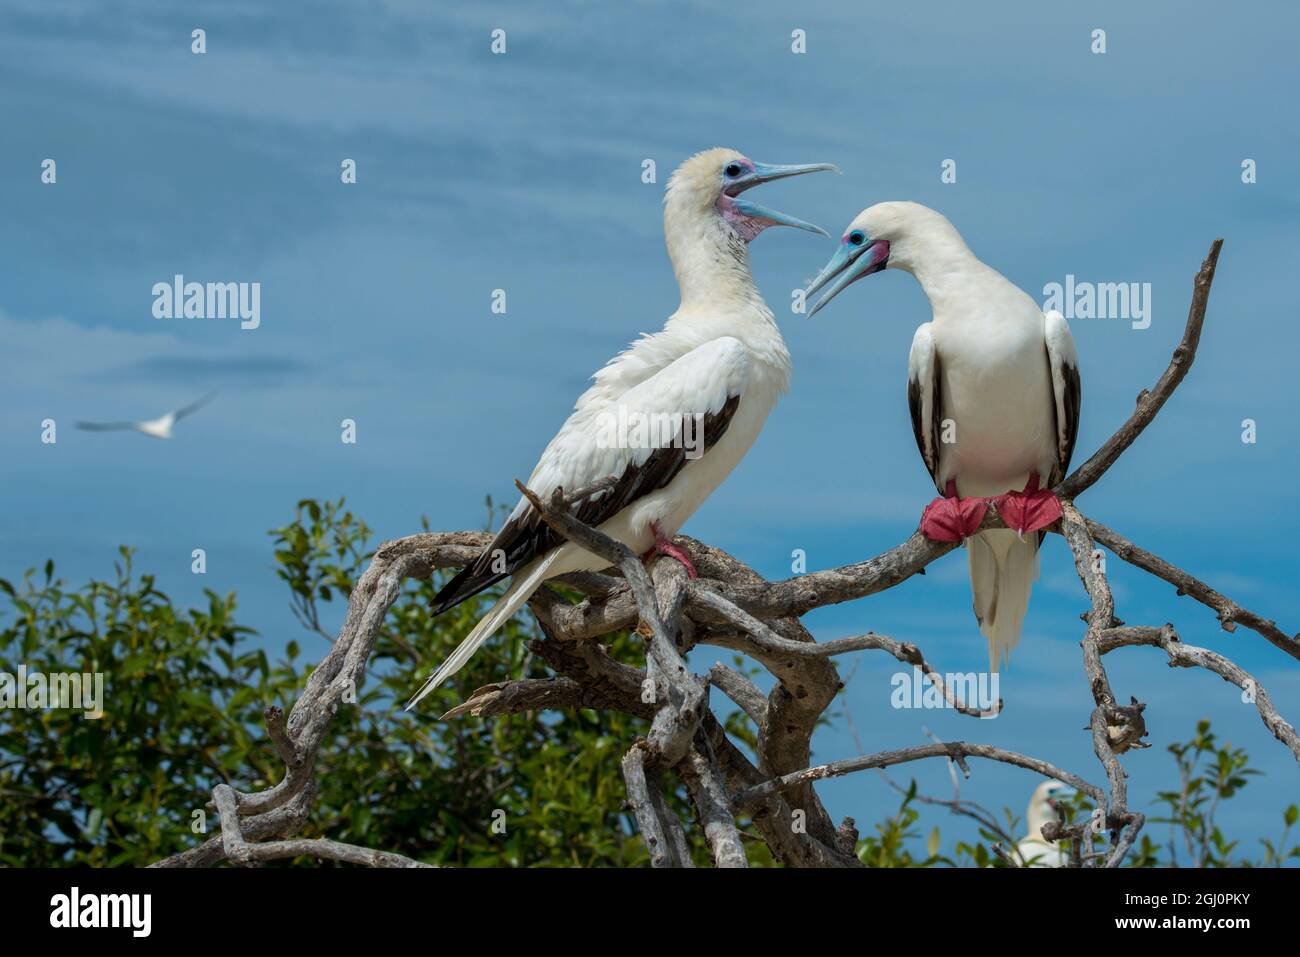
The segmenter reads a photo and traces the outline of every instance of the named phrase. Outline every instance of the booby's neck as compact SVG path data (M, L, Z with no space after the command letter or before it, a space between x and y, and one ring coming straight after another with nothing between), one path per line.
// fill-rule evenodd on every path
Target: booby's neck
M969 301L972 283L1006 281L1000 274L979 260L969 248L955 228L946 219L928 224L907 238L907 258L890 264L914 274L930 302L935 317L951 313L958 304Z
M742 341L756 360L761 379L770 386L770 401L787 390L792 369L790 355L774 316L754 282L750 271L747 242L712 206L686 202L670 194L665 206L664 220L667 249L680 290L680 305L664 329L687 349L720 336L734 336ZM759 392L769 391L764 385L759 385Z
M1042 802L1032 802L1027 810L1026 822L1029 838L1042 840L1041 832L1043 827L1050 821L1055 819L1049 813L1050 809Z
M747 242L724 221L715 209L681 208L671 201L665 206L664 222L667 249L680 290L682 313L704 308L756 306L771 317L751 276Z

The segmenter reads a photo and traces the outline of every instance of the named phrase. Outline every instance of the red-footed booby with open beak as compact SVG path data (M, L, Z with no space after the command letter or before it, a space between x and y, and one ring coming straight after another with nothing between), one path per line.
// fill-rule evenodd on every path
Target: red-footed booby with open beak
M732 149L711 149L689 158L670 177L664 201L664 229L669 256L680 288L681 304L660 332L642 337L600 370L557 435L548 444L526 484L545 499L558 487L572 493L612 476L617 484L574 505L574 515L639 552L669 554L696 574L685 552L672 544L672 536L740 461L788 384L792 362L774 318L751 278L747 244L769 226L784 225L827 235L821 228L755 203L742 194L761 183L833 168L830 164L772 165L759 163ZM477 649L519 609L543 581L576 571L604 569L608 562L559 537L543 521L523 497L481 556L447 583L435 598L436 615L508 577L513 580L506 592L407 705L408 709L461 668Z
M908 399L918 450L942 497L925 508L920 529L934 541L966 541L976 618L989 644L990 668L996 672L1019 642L1030 592L1038 571L1039 531L1061 517L1061 505L1050 490L1067 473L1079 425L1080 383L1075 346L1065 320L1058 311L1044 314L1031 297L975 257L951 223L936 211L912 202L885 202L866 209L850 223L835 254L807 290L808 296L829 285L810 316L856 280L891 267L914 274L930 301L933 319L918 328L909 355ZM976 533L990 501L1011 529Z

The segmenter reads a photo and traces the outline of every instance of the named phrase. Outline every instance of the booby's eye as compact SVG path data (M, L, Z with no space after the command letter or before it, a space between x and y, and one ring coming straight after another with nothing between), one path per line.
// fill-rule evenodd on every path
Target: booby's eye
M865 242L866 238L865 234L859 230L855 230L849 234L847 238L849 243L854 246L860 246Z
M743 168L740 163L732 162L727 165L724 171L727 176L731 178L738 177L742 172Z

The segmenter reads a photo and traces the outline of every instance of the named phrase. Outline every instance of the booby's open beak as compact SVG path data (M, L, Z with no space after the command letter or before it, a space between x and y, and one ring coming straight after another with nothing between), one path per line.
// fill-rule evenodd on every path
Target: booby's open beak
M830 282L830 287L827 291L808 313L810 318L849 285L858 280L887 268L890 247L887 241L864 241L855 246L847 236L830 260L805 291L805 300Z
M783 225L805 230L825 236L830 236L825 230L813 224L739 197L745 191L761 184L817 171L829 171L840 172L836 166L826 163L789 165L753 163L753 170L729 183L724 191L734 208L746 217L760 220L772 225Z

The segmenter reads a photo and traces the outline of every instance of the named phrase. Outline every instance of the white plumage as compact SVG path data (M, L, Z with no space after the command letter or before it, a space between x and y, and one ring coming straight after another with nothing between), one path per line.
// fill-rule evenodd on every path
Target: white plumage
M887 202L866 209L847 227L840 250L810 287L809 293L836 279L813 313L853 281L886 268L902 269L915 275L931 304L933 318L917 330L908 359L909 401L919 451L941 495L952 480L960 498L987 498L1023 490L1034 472L1046 488L1065 476L1077 432L1079 389L1076 354L1068 326L1058 312L1045 315L1031 297L975 257L951 223L936 211L911 202ZM997 670L1019 642L1031 588L1038 575L1038 535L992 529L966 538L975 615L988 642L991 670Z
M761 182L830 167L766 167L732 150L714 149L693 156L674 173L666 190L664 222L668 251L681 292L681 304L660 332L642 337L595 374L593 385L578 399L573 412L546 447L526 484L545 499L559 486L571 493L609 476L621 477L619 486L587 500L600 530L640 553L671 537L729 474L754 441L791 377L790 357L773 316L751 280L746 243L770 224L817 228L737 198L741 192ZM608 562L567 541L547 548L545 533L527 500L521 498L491 547L440 593L439 612L506 576L488 560L496 549L520 562L504 595L408 704L408 709L457 671L490 636L515 613L543 581L571 572L604 568ZM722 434L699 457L687 459L655 443L624 448L608 442L610 421L642 422L674 416L699 417Z
M1060 868L1067 866L1068 860L1065 849L1060 844L1046 841L1041 834L1043 826L1057 819L1057 803L1075 793L1073 789L1058 780L1049 780L1038 785L1031 796L1026 815L1027 835L1016 844L1025 867L1037 867Z

